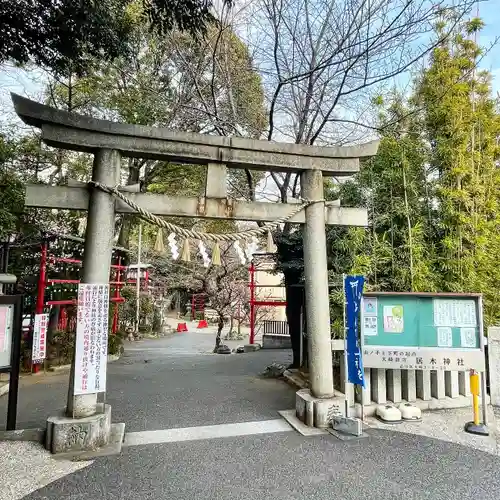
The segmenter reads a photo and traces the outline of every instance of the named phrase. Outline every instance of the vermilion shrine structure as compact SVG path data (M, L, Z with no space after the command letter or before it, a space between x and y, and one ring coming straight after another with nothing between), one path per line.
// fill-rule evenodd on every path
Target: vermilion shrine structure
M140 207L158 216L180 216L266 222L273 222L297 210L297 205L259 202L236 201L227 196L227 168L299 173L303 198L306 202L303 209L290 218L290 222L303 224L306 310L308 330L311 390L307 404L313 413L315 427L325 427L329 421L327 415L334 394L333 383L325 225L367 226L367 210L324 203L323 176L349 176L358 171L360 159L376 154L378 142L348 147L318 147L262 141L235 137L226 137L177 132L163 129L98 120L54 109L12 94L15 110L24 122L41 129L41 138L50 146L94 154L92 181L112 188L120 185L121 158L137 157L206 166L206 182L204 195L197 197L170 196L146 193L126 193ZM88 212L83 267L83 284L109 284L112 243L116 214L134 212L130 207L92 183L85 187L31 185L26 188L26 205L39 208L83 210ZM108 446L113 435L110 421L110 408L97 405L97 393L75 395L73 379L76 371L73 366L65 416L49 417L47 447L53 452L83 451Z

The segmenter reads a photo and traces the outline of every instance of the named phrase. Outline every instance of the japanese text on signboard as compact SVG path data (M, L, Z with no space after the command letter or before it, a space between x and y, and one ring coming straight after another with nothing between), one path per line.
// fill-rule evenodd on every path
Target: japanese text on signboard
M74 388L75 394L84 394L104 392L106 385L107 352L108 332L109 292L109 285L99 284L80 284L78 291L78 303L75 362L75 384Z
M35 316L33 332L32 355L32 363L35 364L43 363L46 357L46 341L48 325L48 314L36 314Z
M426 370L467 371L474 369L480 371L484 369L484 354L479 350L470 350L444 349L414 348L402 347L398 348L392 347L387 348L375 346L365 346L363 350L363 357L366 367L373 367L391 369Z

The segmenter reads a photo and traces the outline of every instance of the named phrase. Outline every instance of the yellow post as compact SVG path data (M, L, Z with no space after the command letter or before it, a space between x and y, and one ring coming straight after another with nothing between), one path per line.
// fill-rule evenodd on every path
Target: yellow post
M470 376L470 388L473 400L473 417L474 425L480 425L479 400L479 395L480 387L479 374L472 370L471 369Z

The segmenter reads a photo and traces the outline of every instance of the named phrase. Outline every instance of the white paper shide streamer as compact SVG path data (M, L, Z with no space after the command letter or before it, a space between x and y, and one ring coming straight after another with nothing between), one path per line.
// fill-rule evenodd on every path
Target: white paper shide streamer
M240 243L237 239L237 241L235 241L233 245L240 260L242 265L244 265L246 262L245 254L243 250L240 245Z
M258 241L257 237L253 236L250 241L247 245L245 251L247 261L251 261L253 257L253 254L257 252L258 248Z
M179 258L179 248L176 239L176 235L172 232L167 238L173 259L176 260Z
M210 259L208 255L207 250L203 242L203 241L200 240L198 244L199 251L202 257L204 267L208 268L210 265Z

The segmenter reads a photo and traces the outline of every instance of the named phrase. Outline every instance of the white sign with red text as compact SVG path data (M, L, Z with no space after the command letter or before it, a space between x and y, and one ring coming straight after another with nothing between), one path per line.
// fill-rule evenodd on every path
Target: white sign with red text
M44 314L35 314L33 333L32 352L32 364L38 364L43 363L46 358L46 345L49 315L44 313Z
M109 310L109 284L80 284L78 290L78 304L77 319L75 365L74 394L78 395L105 392L106 384L107 353Z

